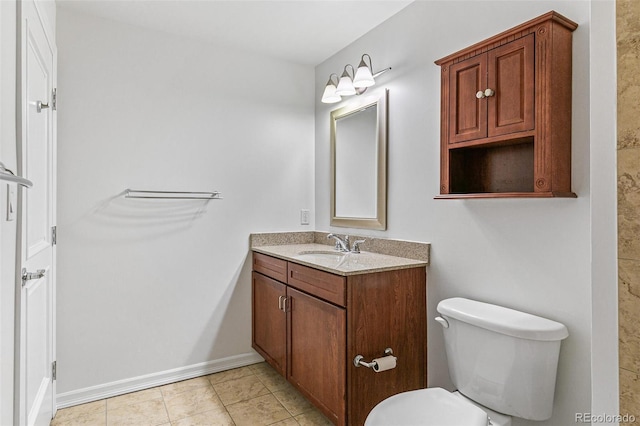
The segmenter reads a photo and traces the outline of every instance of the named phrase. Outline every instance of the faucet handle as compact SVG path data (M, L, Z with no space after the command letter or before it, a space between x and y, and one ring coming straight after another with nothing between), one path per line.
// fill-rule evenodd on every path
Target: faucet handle
M366 240L362 239L360 240L358 240L354 241L351 251L353 253L360 253L360 244L362 244L366 242Z

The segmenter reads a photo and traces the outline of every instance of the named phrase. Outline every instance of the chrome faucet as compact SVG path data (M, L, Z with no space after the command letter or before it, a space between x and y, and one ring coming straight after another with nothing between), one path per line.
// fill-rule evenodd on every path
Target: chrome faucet
M332 233L331 233L327 235L328 240L329 239L333 238L336 240L335 249L344 252L350 252L350 249L349 236L345 234L344 238L340 238L339 236Z
M367 241L363 239L354 241L353 246L350 245L349 235L346 235L342 238L335 234L331 233L327 235L328 240L332 238L336 240L335 249L342 252L351 253L360 253L360 245Z
M362 244L366 242L366 240L362 239L361 240L357 240L353 242L353 244L351 248L351 252L354 253L360 253L360 244Z

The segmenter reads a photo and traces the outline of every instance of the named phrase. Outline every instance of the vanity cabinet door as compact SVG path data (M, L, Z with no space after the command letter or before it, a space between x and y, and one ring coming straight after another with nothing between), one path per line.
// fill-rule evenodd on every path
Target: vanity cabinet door
M258 273L252 272L252 347L276 370L284 376L286 371L286 315L283 301L286 296L286 285Z
M328 417L335 425L345 425L346 386L346 368L345 364L346 350L346 312L344 308L338 307L289 287L287 291L288 341L289 358L287 379L294 385Z

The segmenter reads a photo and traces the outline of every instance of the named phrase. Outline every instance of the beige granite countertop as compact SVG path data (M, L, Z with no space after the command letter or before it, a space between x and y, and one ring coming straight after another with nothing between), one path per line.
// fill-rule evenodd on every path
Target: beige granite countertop
M285 260L344 276L368 273L428 266L428 261L418 260L364 251L360 253L343 253L336 251L333 247L325 244L307 243L303 244L293 244L258 246L251 247L252 251L268 255Z

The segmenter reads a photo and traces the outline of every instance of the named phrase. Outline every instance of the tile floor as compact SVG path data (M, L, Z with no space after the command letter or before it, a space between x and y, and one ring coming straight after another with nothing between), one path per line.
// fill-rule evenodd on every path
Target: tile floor
M140 426L149 425L194 426L198 425L251 426L271 425L284 426L332 426L331 422L314 407L281 376L265 362L252 365L102 400L59 410L50 426L75 425L108 426L133 425Z

